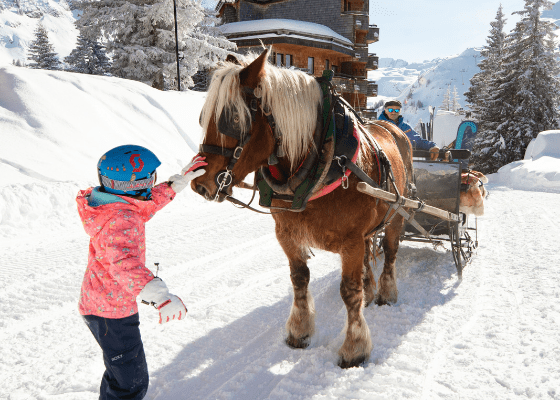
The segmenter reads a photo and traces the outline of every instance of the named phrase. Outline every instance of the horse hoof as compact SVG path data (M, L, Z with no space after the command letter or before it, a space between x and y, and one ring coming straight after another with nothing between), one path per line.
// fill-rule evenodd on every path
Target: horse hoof
M395 303L384 299L380 296L377 296L374 302L378 306L382 306L386 305L390 306Z
M344 360L341 358L338 363L339 367L345 369L363 366L366 360L366 356L362 356L355 359L348 361Z
M378 306L390 305L391 304L383 300L378 298L378 299L375 300L375 304Z
M285 341L288 346L295 349L304 349L308 347L310 343L310 339L308 335L302 338L297 339L290 335L290 336L287 337Z

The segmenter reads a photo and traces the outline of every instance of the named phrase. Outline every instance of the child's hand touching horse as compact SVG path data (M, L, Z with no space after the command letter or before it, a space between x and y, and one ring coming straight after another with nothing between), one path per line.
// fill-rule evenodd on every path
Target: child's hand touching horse
M197 178L205 173L205 169L202 169L203 166L208 165L205 161L205 157L197 155L189 164L182 169L181 174L177 174L170 177L168 181L169 181L173 190L178 193L188 186L191 180Z

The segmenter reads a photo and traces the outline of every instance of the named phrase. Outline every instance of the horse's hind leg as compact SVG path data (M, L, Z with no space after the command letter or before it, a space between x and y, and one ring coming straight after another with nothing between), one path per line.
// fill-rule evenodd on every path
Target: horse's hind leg
M365 240L364 266L364 276L363 280L364 290L364 306L366 307L374 301L375 297L376 288L376 284L375 280L370 263L371 261L375 262L374 257L375 257L370 246L370 240Z
M308 257L307 248L303 248L295 242L289 232L283 232L279 230L277 225L276 231L278 240L287 256L289 260L290 270L290 275L294 292L294 298L289 318L286 323L287 335L286 342L290 347L297 348L306 348L309 344L309 340L314 332L314 323L315 311L313 299L308 289L310 278L310 271L306 264Z
M378 281L378 293L376 301L377 305L393 304L397 302L398 294L396 279L396 259L403 223L403 219L399 215L394 217L393 222L385 229L385 236L383 240L383 247L385 256L384 267Z
M348 368L357 366L363 363L369 357L372 347L369 328L363 315L364 296L363 285L363 265L365 248L363 238L360 237L353 240L347 237L340 254L342 261L342 278L340 288L341 296L346 306L347 310L346 336L343 344L339 351L339 365L343 368Z

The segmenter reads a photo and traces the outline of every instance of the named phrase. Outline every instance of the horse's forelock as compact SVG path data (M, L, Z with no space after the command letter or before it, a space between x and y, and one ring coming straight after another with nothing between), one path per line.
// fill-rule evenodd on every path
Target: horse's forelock
M237 112L240 118L240 127L245 134L249 129L250 125L250 112L248 107L245 103L242 96L239 81L239 74L243 67L232 63L225 63L222 67L216 70L213 74L211 82L202 111L201 122L204 135L206 135L208 126L213 116L216 126L220 116L225 109L229 109Z

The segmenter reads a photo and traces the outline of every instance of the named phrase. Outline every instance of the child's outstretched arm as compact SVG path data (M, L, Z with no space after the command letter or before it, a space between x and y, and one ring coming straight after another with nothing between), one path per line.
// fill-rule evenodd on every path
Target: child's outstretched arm
M142 302L149 305L152 304L159 311L160 317L159 324L165 323L175 319L180 320L185 318L187 310L182 301L179 297L169 293L167 286L160 278L156 277L145 285L145 286L139 294L138 297Z

